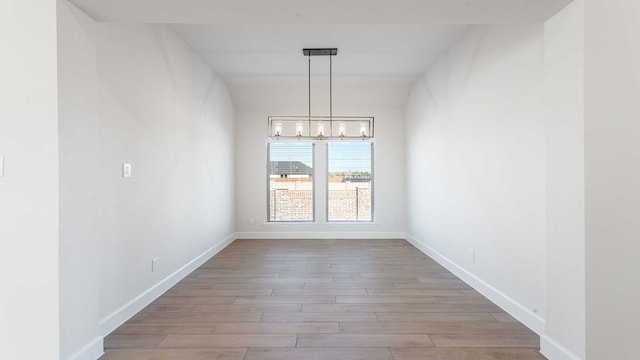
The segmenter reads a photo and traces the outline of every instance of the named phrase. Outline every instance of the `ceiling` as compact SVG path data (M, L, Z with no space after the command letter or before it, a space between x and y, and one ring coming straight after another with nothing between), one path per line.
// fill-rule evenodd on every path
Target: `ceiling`
M259 102L267 90L250 84L274 85L281 86L293 96L298 96L301 82L306 82L307 60L302 54L302 47L335 47L339 49L333 60L334 83L338 90L359 87L351 93L385 90L373 98L380 100L395 99L394 93L406 94L413 83L468 30L468 24L519 24L542 23L567 5L572 0L107 0L69 0L97 21L135 23L158 23L171 24L175 30L230 87L235 99L250 104ZM312 57L313 83L325 81L328 70L328 57Z
M343 81L362 83L386 83L391 82L412 83L468 29L466 25L299 25L266 24L262 25L172 25L176 31L201 57L211 68L229 84L241 82L305 82L308 74L308 61L301 51L306 47L338 47L338 55L333 58L333 72L336 83ZM311 57L312 74L327 75L330 68L327 56Z
M136 23L149 23L252 24L313 24L424 24L428 23L443 24L486 24L491 23L510 24L543 22L568 4L572 0L107 0L70 0L96 20Z

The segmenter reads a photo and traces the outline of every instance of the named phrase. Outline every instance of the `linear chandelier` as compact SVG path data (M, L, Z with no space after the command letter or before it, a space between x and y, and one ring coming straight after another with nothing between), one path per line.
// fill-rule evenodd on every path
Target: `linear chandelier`
M278 139L285 138L328 140L351 138L367 139L373 138L374 132L374 117L355 117L333 116L332 81L332 57L337 55L337 48L303 48L303 54L308 57L308 112L307 116L269 116L268 121L269 137ZM311 56L329 56L329 116L311 116Z

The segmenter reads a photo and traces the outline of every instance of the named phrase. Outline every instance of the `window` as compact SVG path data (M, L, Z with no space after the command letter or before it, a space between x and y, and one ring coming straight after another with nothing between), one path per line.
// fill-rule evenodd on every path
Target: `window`
M278 141L267 143L267 184L268 188L267 211L268 222L309 222L314 221L314 146L312 142L295 141L295 142Z
M370 222L374 220L373 195L373 143L361 141L355 142L340 141L327 143L327 167L328 171L327 182L327 222L346 222L353 221Z

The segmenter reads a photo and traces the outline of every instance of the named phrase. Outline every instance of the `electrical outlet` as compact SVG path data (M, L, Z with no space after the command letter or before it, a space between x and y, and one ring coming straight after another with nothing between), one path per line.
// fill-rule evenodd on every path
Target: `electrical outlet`
M248 219L248 223L251 225L255 224L255 220L254 217L249 217Z
M475 253L474 249L469 249L469 253L471 262L474 263L475 263Z
M156 257L152 259L151 270L153 272L157 271L158 269L159 263L159 259L160 258Z
M392 216L390 217L389 218L389 224L391 225L395 225L395 218L396 217Z

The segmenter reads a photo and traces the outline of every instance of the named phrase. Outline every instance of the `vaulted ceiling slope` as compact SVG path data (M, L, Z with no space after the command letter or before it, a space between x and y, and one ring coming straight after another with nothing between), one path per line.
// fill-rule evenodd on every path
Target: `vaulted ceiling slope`
M209 66L229 84L240 82L279 82L292 83L307 82L307 61L301 50L306 47L338 47L338 55L333 60L333 72L336 82L367 83L412 83L418 78L467 30L468 26L461 25L319 25L279 24L245 25L232 24L228 25L172 25L176 31L200 56ZM312 61L312 74L322 76L327 74L329 66L327 57L314 57Z
M241 107L269 106L280 98L306 106L307 62L301 51L306 47L337 47L339 52L333 63L335 106L356 106L360 100L365 105L401 107L406 101L411 85L451 47L469 28L468 24L521 24L542 23L568 4L572 0L69 0L97 21L171 24L176 32L229 86L235 103ZM312 74L315 94L327 94L328 58L313 58ZM314 108L327 108L322 104L314 104Z
M246 23L319 24L392 24L396 23L413 24L507 24L536 23L543 22L568 4L572 0L319 0L107 0L70 0L76 5L96 20L141 23L169 23L230 24Z

